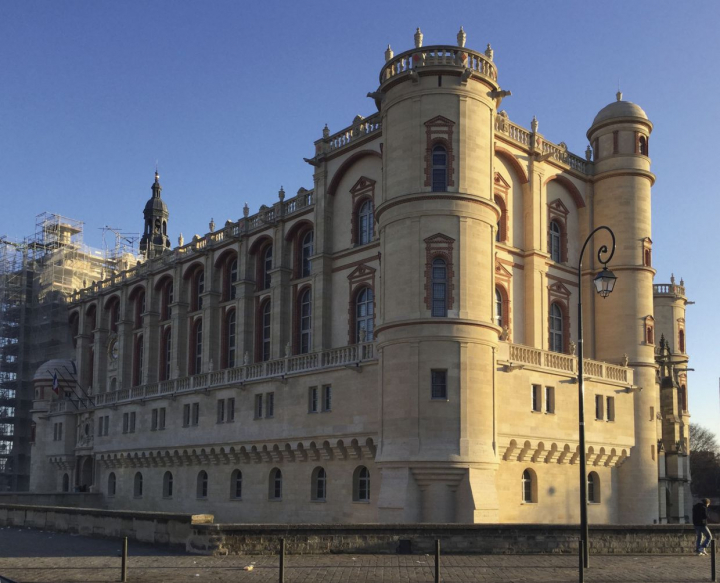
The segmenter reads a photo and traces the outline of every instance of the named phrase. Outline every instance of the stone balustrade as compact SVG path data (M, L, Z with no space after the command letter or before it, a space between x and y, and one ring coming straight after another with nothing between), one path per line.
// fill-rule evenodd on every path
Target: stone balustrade
M678 285L674 283L668 284L653 284L653 291L655 295L666 295L681 296L685 296L685 285Z
M574 375L578 374L578 360L576 356L553 352L516 344L507 344L507 361L512 364L528 365L553 372L560 372ZM592 360L584 358L584 377L591 377L617 383L632 385L633 381L633 372L630 368ZM503 357L501 343L501 359Z
M372 134L381 133L382 128L381 115L379 112L366 118L360 118L350 126L322 140L326 144L325 151L328 152L338 150L358 141Z
M50 413L111 405L120 402L130 402L167 395L211 389L250 382L258 382L317 371L350 366L358 366L362 363L377 360L374 344L370 342L311 353L205 373L129 388L124 388L114 392L99 393L89 399L56 401L50 404Z
M388 61L382 69L380 75L380 84L409 71L427 67L452 66L470 70L493 81L497 81L497 70L490 58L483 54L463 47L437 45L411 49L396 56Z

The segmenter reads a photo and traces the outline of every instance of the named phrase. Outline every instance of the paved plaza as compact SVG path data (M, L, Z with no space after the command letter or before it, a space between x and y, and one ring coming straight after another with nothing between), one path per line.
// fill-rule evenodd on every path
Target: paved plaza
M102 539L26 529L2 528L0 532L0 574L21 583L97 583L119 581L121 540ZM145 583L198 581L227 582L278 582L278 558L273 556L253 556L209 557L186 554L181 550L130 542L129 582ZM285 582L289 583L350 582L434 582L434 557L425 555L291 555L286 558ZM447 582L560 583L578 581L577 558L573 556L538 555L448 555L442 557L441 581ZM710 557L666 555L592 556L592 569L586 573L586 582L617 582L690 583L710 580ZM248 565L254 566L252 571L243 570Z

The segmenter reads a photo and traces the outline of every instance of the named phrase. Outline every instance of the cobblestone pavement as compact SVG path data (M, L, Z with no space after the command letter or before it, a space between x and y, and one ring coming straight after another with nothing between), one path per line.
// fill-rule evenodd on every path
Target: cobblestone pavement
M119 581L120 563L118 556L121 545L117 539L103 539L16 528L0 528L0 574L22 583L87 583ZM278 558L273 556L211 557L191 555L178 550L130 542L129 547L129 583L143 583L200 581L254 583L278 581ZM425 555L291 555L286 558L285 582L290 583L381 582L434 582L434 557ZM573 556L543 555L448 555L441 558L441 582L561 583L578 581L577 558ZM710 580L710 558L691 555L646 555L642 556L593 556L585 578L588 583L615 582L690 583ZM253 565L253 571L242 570L246 565Z

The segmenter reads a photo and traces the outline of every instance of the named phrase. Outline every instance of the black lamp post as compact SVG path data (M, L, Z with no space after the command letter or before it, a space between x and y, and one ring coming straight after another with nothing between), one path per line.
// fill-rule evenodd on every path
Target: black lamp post
M578 390L579 412L579 439L580 461L580 512L581 540L583 544L583 564L586 569L589 565L587 505L587 481L585 441L583 362L582 284L582 261L585 249L592 238L599 230L606 230L612 238L612 247L609 252L606 244L600 247L597 254L598 262L603 264L603 269L594 279L594 284L601 297L606 298L613 290L617 277L607 268L607 264L612 258L615 251L615 237L613 232L608 226L600 226L593 230L587 238L583 246L579 257L577 275L578 273ZM608 256L604 261L603 256Z

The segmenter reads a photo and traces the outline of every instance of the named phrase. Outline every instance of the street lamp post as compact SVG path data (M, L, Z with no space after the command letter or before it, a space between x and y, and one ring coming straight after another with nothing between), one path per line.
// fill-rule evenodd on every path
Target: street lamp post
M580 486L580 514L581 540L583 544L583 563L585 568L589 567L589 560L587 506L587 486L585 440L583 358L582 287L582 261L584 252L592 237L599 231L604 230L608 232L612 239L612 248L608 251L606 244L600 247L597 254L598 262L603 264L603 269L594 279L596 291L605 299L613 290L617 277L607 268L607 264L613 257L615 250L615 237L613 232L608 226L599 226L590 233L585 242L580 253L577 272L578 276L578 390L579 412ZM608 258L603 260L604 255Z

